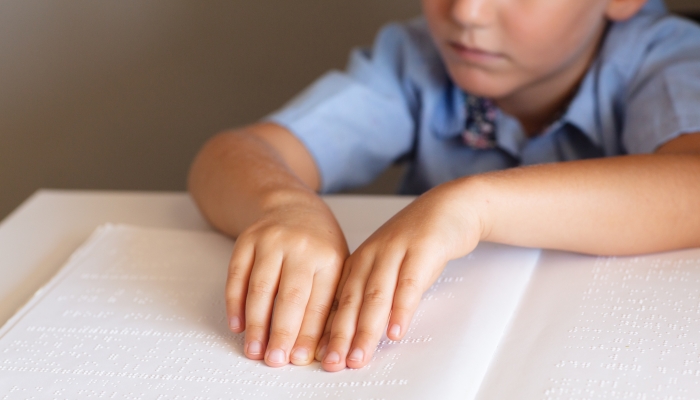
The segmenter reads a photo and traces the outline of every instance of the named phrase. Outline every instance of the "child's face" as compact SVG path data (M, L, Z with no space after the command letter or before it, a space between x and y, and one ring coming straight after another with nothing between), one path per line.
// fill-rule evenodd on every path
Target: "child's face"
M495 99L507 98L520 90L552 80L561 80L561 76L586 70L606 25L609 0L422 0L424 12L433 38L437 45L451 76L458 86L471 93Z

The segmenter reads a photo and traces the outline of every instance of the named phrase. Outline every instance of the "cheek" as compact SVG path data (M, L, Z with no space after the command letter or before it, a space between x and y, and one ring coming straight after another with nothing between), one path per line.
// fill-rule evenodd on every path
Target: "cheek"
M452 0L422 0L422 6L423 14L427 21L431 31L433 32L433 36L439 32L448 21L447 20L450 6Z
M517 13L512 13L504 17L503 25L507 32L506 36L509 41L506 45L515 65L520 68L523 72L536 74L555 70L564 66L588 47L600 23L594 16L599 15L590 8L578 10L567 8L552 7L545 13L529 13L527 9Z

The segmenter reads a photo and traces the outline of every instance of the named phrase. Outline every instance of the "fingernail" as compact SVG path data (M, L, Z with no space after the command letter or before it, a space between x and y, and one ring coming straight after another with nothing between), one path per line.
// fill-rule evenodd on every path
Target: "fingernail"
M247 353L253 355L257 355L262 353L262 344L258 341L253 341L248 344L248 346Z
M308 351L306 348L300 347L295 349L294 349L291 354L291 358L298 361L307 361L308 359Z
M338 353L334 351L332 351L326 355L324 359L324 363L327 363L336 364L340 362L340 357Z
M269 353L268 358L270 362L278 364L283 363L286 361L285 353L283 350L279 349L274 349Z
M364 355L364 354L363 350L359 348L355 348L351 353L348 358L349 360L359 362L363 361Z
M317 357L319 360L323 360L327 347L327 345L323 345L318 351Z
M389 332L390 336L394 338L398 338L401 332L401 329L399 325L398 324L394 324L390 327Z
M236 316L229 318L229 325L230 329L234 331L238 331L240 330L242 326L240 318Z

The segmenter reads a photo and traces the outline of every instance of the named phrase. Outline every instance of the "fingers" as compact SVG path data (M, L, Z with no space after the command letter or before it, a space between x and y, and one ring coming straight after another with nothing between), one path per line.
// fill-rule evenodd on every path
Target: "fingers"
M369 363L385 328L390 340L400 340L405 335L425 289L432 282L442 269L432 258L423 253L404 252L401 248L395 251L386 249L375 257L369 257L363 260L349 260L352 267L340 297L339 308L333 320L326 351L323 357L322 367L328 371L338 371L347 366L351 368L360 368ZM319 349L325 344L322 339Z
M331 304L330 311L325 323L323 335L317 346L315 354L315 359L318 361L322 361L326 351L329 339L333 320L338 309L339 299L350 272L349 259L347 259L344 264L339 282L338 283L333 300Z
M369 363L385 328L390 340L399 340L404 337L424 290L436 277L442 269L429 251L417 249L408 252L409 246L396 244L361 248L346 261L345 268L339 268L342 258L334 254L314 254L312 258L307 251L286 252L279 247L259 243L255 246L243 237L237 242L232 256L227 285L227 310L231 329L235 332L246 330L244 354L251 359L264 359L269 366L279 367L291 362L297 365L307 365L316 356L326 371L338 371L347 367L360 368Z
M268 245L260 244L256 247L250 244L243 238L238 240L232 257L227 284L227 310L230 328L235 332L246 331L244 354L251 359L264 359L268 365L276 367L285 365L291 361L298 365L306 365L313 361L314 354L330 310L343 259L340 255L312 255L301 251L284 258L284 253L277 248L273 250ZM314 261L320 266L312 265Z
M339 308L334 318L327 348L322 364L323 368L328 371L337 371L347 367L358 368L369 362L387 321L391 309L396 281L403 257L403 252L384 249L378 254L366 251L358 253L356 258L351 257L349 264L350 272L340 297Z
M393 304L387 327L387 337L391 340L401 340L405 335L415 312L426 289L432 284L443 269L445 265L436 265L435 258L426 252L420 253L411 253L409 252L404 259L397 281Z
M265 360L268 365L276 367L288 364L291 351L297 337L311 292L314 269L300 267L298 260L291 258L283 261L279 287L277 294L270 332L270 338L265 356Z
M339 277L341 269L339 265L335 265L331 268L322 268L314 277L312 290L308 304L306 308L303 321L295 344L291 354L291 362L296 365L307 365L313 361L316 349L329 316L332 306L336 287Z
M282 263L282 253L257 247L255 259L250 276L245 306L245 326L246 330L244 352L248 358L256 360L263 359L265 352L273 306L279 283Z
M327 345L321 361L323 370L333 372L341 370L345 368L346 364L345 360L351 340L354 336L357 319L362 302L362 295L367 277L371 270L371 259L357 261L351 256L348 263L349 274L338 300L338 309L335 314L332 322ZM363 261L365 264L370 263L367 265L362 265Z
M402 251L393 254L391 258L378 260L384 267L375 268L368 280L365 290L357 326L357 331L353 340L347 359L347 365L351 368L359 368L365 365L370 361L383 332L387 325L387 321L392 310L393 298L396 285L397 276L401 267L404 255Z
M254 257L254 246L242 237L235 243L230 263L229 268L226 286L226 305L229 327L233 332L238 333L242 332L245 327L245 302L249 279Z

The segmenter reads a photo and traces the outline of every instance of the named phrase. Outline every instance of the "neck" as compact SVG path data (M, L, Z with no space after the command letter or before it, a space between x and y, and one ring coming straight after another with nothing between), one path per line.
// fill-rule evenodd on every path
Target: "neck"
M517 118L528 137L533 137L538 135L557 119L564 112L566 107L575 95L578 88L586 73L596 57L599 45L602 40L604 29L601 29L593 43L574 62L542 80L534 82L505 97L493 100L503 112Z

